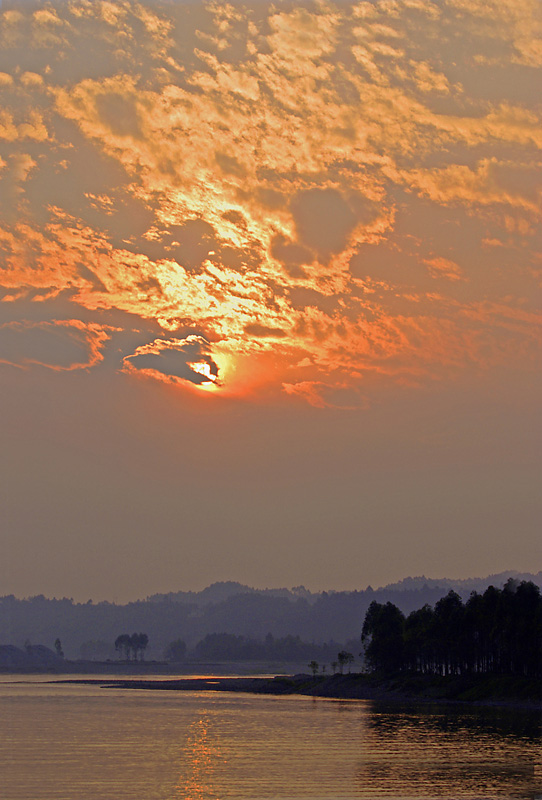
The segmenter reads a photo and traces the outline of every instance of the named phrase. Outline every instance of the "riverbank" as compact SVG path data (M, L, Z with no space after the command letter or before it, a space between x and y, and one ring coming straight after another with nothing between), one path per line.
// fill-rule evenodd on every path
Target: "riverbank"
M272 678L260 677L207 677L145 680L141 679L115 679L104 682L97 679L68 679L60 682L100 684L106 688L118 687L128 689L173 691L197 691L238 692L279 695L300 695L340 699L361 699L383 702L456 703L510 706L537 709L542 709L541 687L539 682L500 676L462 676L423 676L419 675L387 677L354 673L354 674L312 677L306 674L279 675Z

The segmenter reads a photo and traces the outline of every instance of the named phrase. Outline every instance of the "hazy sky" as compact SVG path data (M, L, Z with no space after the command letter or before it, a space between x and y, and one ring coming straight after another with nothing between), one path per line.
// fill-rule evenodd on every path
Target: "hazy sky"
M60 3L4 2L0 6L0 405L1 593L124 600L231 579L259 586L304 585L312 589L365 588L412 575L464 577L511 569L539 571L542 558L541 424L542 132L542 6L538 0L384 0L373 2L156 2L82 0Z

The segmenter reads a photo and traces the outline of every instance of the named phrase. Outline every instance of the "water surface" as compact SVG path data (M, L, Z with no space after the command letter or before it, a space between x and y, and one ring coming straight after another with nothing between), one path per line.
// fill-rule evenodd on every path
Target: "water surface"
M542 797L539 713L504 709L381 705L365 701L342 701L294 696L282 697L226 693L103 689L99 685L53 684L39 680L21 681L20 675L15 682L0 682L0 795L3 800L292 800L299 797L306 800L438 798L442 800L531 799Z

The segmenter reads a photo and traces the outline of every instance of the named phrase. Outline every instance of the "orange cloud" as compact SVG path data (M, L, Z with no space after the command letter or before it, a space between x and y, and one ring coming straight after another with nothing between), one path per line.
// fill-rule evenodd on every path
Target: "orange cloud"
M119 368L181 385L212 385L218 393L252 392L271 384L316 405L335 405L329 386L355 398L342 406L356 405L371 375L397 381L426 380L512 358L513 349L531 366L539 357L536 334L520 322L518 311L539 284L542 119L538 97L541 63L536 6L532 0L513 0L491 6L457 0L443 7L426 0L333 5L322 2L308 8L201 4L193 13L181 5L76 0L65 6L3 11L0 134L0 212L0 282L14 306L22 297L69 297L74 317L113 312L158 325L162 333L120 357ZM31 69L20 55L25 36L35 49ZM516 69L518 81L499 79Z

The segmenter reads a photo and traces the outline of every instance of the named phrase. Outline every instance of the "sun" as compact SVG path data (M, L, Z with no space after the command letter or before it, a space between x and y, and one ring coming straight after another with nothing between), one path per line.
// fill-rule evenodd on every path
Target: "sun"
M199 362L191 362L186 364L190 369L206 378L204 382L198 385L199 388L206 389L217 386L218 382L218 376L212 372L211 365L206 362L203 361Z

